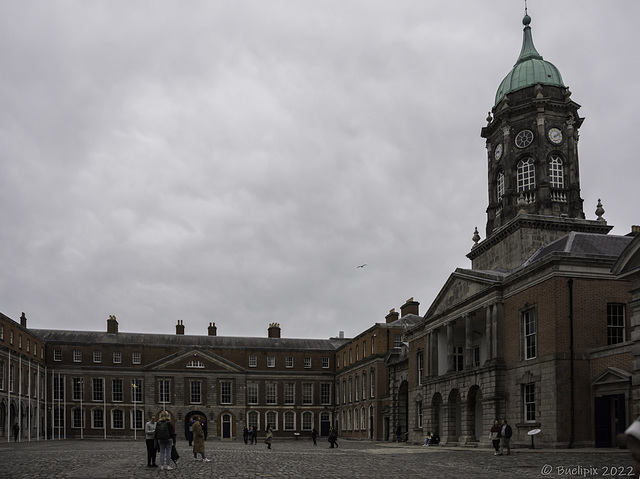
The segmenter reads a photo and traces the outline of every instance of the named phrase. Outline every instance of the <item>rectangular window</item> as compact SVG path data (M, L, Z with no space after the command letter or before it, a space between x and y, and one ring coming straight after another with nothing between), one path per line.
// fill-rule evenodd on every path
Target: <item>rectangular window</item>
M101 409L94 409L92 412L92 427L100 429L104 428L104 419L103 410Z
M248 414L247 425L250 426L254 427L254 429L257 429L259 425L259 413L256 411L249 411Z
M277 424L277 413L274 411L270 411L266 413L266 423L272 425L272 429L275 431L278 429Z
M27 338L26 345L26 352L29 353L30 351L30 340L31 339Z
M103 378L93 378L92 383L92 401L104 401L104 395Z
M453 346L453 361L454 371L462 371L464 368L464 348L461 346Z
M113 379L112 382L112 401L117 402L122 402L123 400L123 380L121 379Z
M73 408L73 427L76 428L82 428L84 427L82 418L83 414L82 415L83 411L79 408L75 408L74 410Z
M22 349L22 334L20 334L18 335L19 339L19 349Z
M122 356L121 352L113 352L113 363L116 364L120 364L122 361Z
M306 431L311 431L313 427L313 415L311 412L307 411L302 414L302 429Z
M220 400L221 404L232 404L232 383L229 381L220 381Z
M62 361L62 351L59 349L55 349L54 352L54 361Z
M140 409L136 409L131 411L132 417L131 423L132 423L134 428L138 430L144 429L143 428L143 411Z
M367 399L366 393L367 395L366 380L366 372L363 372L362 375L362 398L363 400Z
M346 397L347 391L346 380L343 380L342 383L342 403L345 404L346 404Z
M394 347L397 348L402 347L402 334L395 334L394 337Z
M139 352L132 352L132 363L137 365L141 364L141 353Z
M356 375L354 379L355 396L355 400L356 402L359 401L360 386L359 383L359 375Z
M272 368L276 367L275 366L275 356L268 356L267 359L267 367Z
M159 402L163 404L171 402L170 399L170 380L166 379L158 379Z
M321 404L324 405L329 405L331 402L331 384L329 383L322 383L321 386Z
M363 359L366 358L366 341L367 340L363 341Z
M311 357L305 357L304 360L304 368L311 368Z
M259 392L257 383L248 383L247 386L247 400L248 404L253 405L257 405L258 403L258 396Z
M81 362L82 360L82 351L80 350L74 350L73 353L73 361L76 362Z
M12 330L10 330L10 345L13 345L14 343L14 331Z
M0 390L5 390L5 362L2 360L0 360Z
M124 415L122 410L116 409L112 411L112 428L115 429L124 429Z
M311 383L303 383L302 386L303 400L303 404L306 405L312 405L313 403L313 384Z
M418 385L422 385L423 378L424 372L424 355L423 351L418 351L416 359L417 363L417 375L416 379Z
M250 355L249 358L249 367L253 367L253 368L257 367L257 356L253 355Z
M190 400L191 404L199 404L202 402L201 391L201 385L202 387L201 381L197 381L193 380L194 381L190 381Z
M96 363L101 363L102 361L102 352L100 351L93 351L93 362Z
M4 341L4 325L0 325L0 340Z
M536 357L536 349L537 343L536 339L537 333L536 315L535 310L529 310L522 313L522 318L524 342L524 359L532 359Z
M348 401L350 404L353 400L353 382L352 378L349 378L348 381Z
M536 418L535 395L535 383L532 383L524 385L523 397L524 399L524 411L525 421L530 422L535 422Z
M269 405L273 405L277 404L277 387L276 383L267 383L266 386L266 403Z
M294 430L295 428L295 415L292 411L288 411L284 413L284 429L287 430Z
M359 345L356 345L356 361L359 361Z
M84 400L83 393L83 387L84 385L83 378L79 377L74 377L76 378L72 378L73 384L73 400L76 401L80 401Z
M37 342L34 341L33 351L34 355L34 357L37 357Z
M326 369L330 367L330 364L329 357L322 357L322 368Z
M480 345L475 345L473 348L473 363L474 367L479 367L480 365Z
M607 344L612 345L624 342L625 340L625 317L624 319L625 308L624 304L611 303L607 305Z
M370 392L369 396L370 398L374 398L375 396L375 372L372 370L370 373Z
M53 399L61 401L65 399L64 394L64 378L59 376L55 377L54 375L53 384L54 391L53 394ZM11 383L14 375L12 370L13 366L11 364L10 371L10 387L13 388Z
M287 356L286 359L286 368L293 368L293 357L291 356Z
M349 350L349 364L353 364L353 351L351 347Z
M371 353L372 355L375 354L374 341L375 337L372 337L371 340Z
M132 399L134 403L138 403L142 402L142 380L140 379L133 379L132 382Z
M293 383L285 383L285 405L291 405L295 404L295 384Z

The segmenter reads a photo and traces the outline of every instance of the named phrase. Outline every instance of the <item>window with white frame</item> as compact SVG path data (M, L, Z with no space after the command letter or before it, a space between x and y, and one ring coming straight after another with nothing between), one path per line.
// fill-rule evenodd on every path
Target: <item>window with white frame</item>
M293 357L291 356L287 356L285 360L285 367L288 368L293 368Z
M205 368L205 364L202 361L198 360L192 360L188 362L186 366L188 368L196 368L203 369Z
M220 404L232 404L232 381L220 381Z
M523 386L524 413L524 418L526 422L535 422L536 418L535 391L535 383L530 383Z
M83 392L84 381L82 377L73 377L72 380L72 392L74 401L84 401Z
M364 340L363 343L362 353L363 359L366 358L366 340Z
M275 356L268 356L267 359L267 367L272 368L276 367L275 366Z
M453 361L454 371L462 371L464 368L464 348L461 346L453 346Z
M310 411L306 411L302 413L302 430L307 431L311 431L313 427L313 415Z
M54 352L54 361L62 361L62 350L58 349L55 349Z
M322 368L325 369L329 368L330 366L330 364L329 357L322 357Z
M135 410L131 410L131 425L132 423L134 429L139 430L143 429L143 410L141 409L133 409Z
M304 405L312 405L313 403L313 384L311 383L303 383L302 386L302 400Z
M247 400L248 404L253 405L257 405L258 403L258 393L259 395L258 383L251 382L253 383L247 383Z
M92 378L92 401L104 401L104 378Z
M295 404L295 383L285 383L284 388L284 395L285 405L291 405Z
M259 413L256 411L249 411L247 415L247 424L248 426L252 426L255 430L259 428Z
M366 372L363 372L362 375L362 398L363 400L367 399L367 395L366 378Z
M27 338L26 343L26 352L29 353L30 351L30 340L31 339Z
M190 388L190 400L191 404L202 404L202 382L199 380L189 380Z
M103 409L99 408L101 409L93 409L92 412L92 428L99 429L105 428L104 427L104 413Z
M295 430L295 413L292 411L286 411L284 414L284 429L287 430L292 431L290 430Z
M311 362L311 357L304 357L304 368L311 368L312 363Z
M424 354L422 350L421 350L417 352L416 359L417 366L416 370L417 372L417 376L416 380L418 385L422 385L424 372Z
M346 404L347 400L347 385L346 380L343 380L342 383L342 403L345 404Z
M353 382L352 378L349 378L348 381L348 401L350 404L353 400Z
M257 367L257 356L255 355L250 355L249 358L249 367L251 367L253 368Z
M142 393L142 380L140 379L132 379L132 399L134 403L141 403L142 401L143 394Z
M53 383L54 390L53 395L53 399L61 401L65 399L64 390L64 378L59 376L54 378ZM15 377L13 365L10 365L9 375L10 385L10 392L13 392L13 382Z
M114 409L113 411L112 409L112 428L115 429L124 429L124 413L122 410L118 409Z
M120 352L113 352L113 363L116 364L120 364L122 361L122 353Z
M329 405L331 402L331 384L329 383L323 383L320 385L321 389L321 404L324 405Z
M270 411L265 414L266 419L266 423L267 425L271 425L271 427L274 431L278 430L277 419L277 413L274 411Z
M112 401L117 402L122 402L123 400L123 380L118 378L112 380Z
M78 407L73 409L73 428L82 428L84 427L83 420L83 411Z
M375 372L376 371L372 370L370 372L370 382L369 380L370 388L370 392L369 396L370 398L374 398L375 396Z
M276 383L268 382L270 383L266 383L266 403L269 405L273 405L277 404L277 385Z
M359 410L360 409L356 408L354 410L354 430L359 430Z
M523 344L524 360L532 359L536 358L537 352L537 326L536 313L535 309L531 309L522 312L522 322Z
M356 374L355 378L354 379L354 384L355 400L356 402L359 401L359 394L360 390L359 379L359 375Z
M556 155L550 156L549 167L549 174L550 184L551 188L558 189L564 188L564 184L563 163L561 158Z
M82 351L80 350L73 350L73 361L76 362L81 362L82 360Z
M371 337L371 353L372 355L375 354L375 349L374 345L375 335Z
M394 337L394 347L397 348L401 347L402 345L402 334L395 334Z
M503 169L498 172L496 183L497 194L497 198L498 202L500 202L504 196L505 190L505 175Z
M141 353L139 352L132 352L132 364L137 364L135 365L141 364Z
M607 344L612 345L624 342L625 340L625 305L617 303L609 303L607 306Z
M164 404L171 402L170 397L170 390L171 383L169 379L158 379L158 387L159 395L158 402Z
M534 162L532 158L525 158L518 163L517 168L517 192L526 192L535 189L535 167Z
M359 345L356 345L356 361L359 361Z
M102 361L102 352L98 350L94 350L93 353L93 362L96 363L101 363Z

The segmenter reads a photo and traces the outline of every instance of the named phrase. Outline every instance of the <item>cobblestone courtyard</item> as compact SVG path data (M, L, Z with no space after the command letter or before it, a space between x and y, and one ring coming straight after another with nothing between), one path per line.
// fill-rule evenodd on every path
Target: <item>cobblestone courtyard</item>
M0 442L0 478L74 478L111 479L172 477L177 478L344 478L432 478L436 479L457 478L558 478L629 477L631 460L628 451L613 449L543 450L515 449L510 456L493 456L492 450L457 447L425 447L404 444L339 441L340 448L331 450L325 441L319 441L316 448L308 440L290 441L276 441L270 451L261 443L253 446L238 442L206 441L205 447L211 462L205 463L193 459L187 442L178 440L178 449L181 455L175 470L169 471L146 467L146 451L144 441L58 440L54 441Z

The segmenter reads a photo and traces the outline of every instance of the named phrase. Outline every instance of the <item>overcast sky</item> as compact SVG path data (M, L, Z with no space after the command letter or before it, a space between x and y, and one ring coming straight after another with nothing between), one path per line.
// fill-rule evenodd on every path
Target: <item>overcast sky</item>
M30 328L105 330L108 315L116 315L121 331L175 334L176 320L183 320L187 334L206 335L209 322L215 322L220 336L266 336L269 322L281 323L283 337L329 338L343 330L348 337L359 334L413 296L424 314L455 267L468 267L474 226L484 239L487 199L486 149L480 134L500 82L514 65L522 45L523 0L393 1L364 0L146 1L2 1L0 16L0 260L0 311L17 321L24 310ZM597 201L601 197L613 234L623 235L640 222L637 188L640 166L637 150L639 1L528 0L534 44L544 58L557 66L586 119L580 131L581 191L586 217L594 220Z

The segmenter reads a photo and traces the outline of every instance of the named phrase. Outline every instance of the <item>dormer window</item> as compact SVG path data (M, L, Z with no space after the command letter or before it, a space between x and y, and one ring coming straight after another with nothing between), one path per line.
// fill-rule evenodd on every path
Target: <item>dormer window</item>
M199 360L192 360L188 362L186 366L188 368L205 368L205 366L203 362Z

